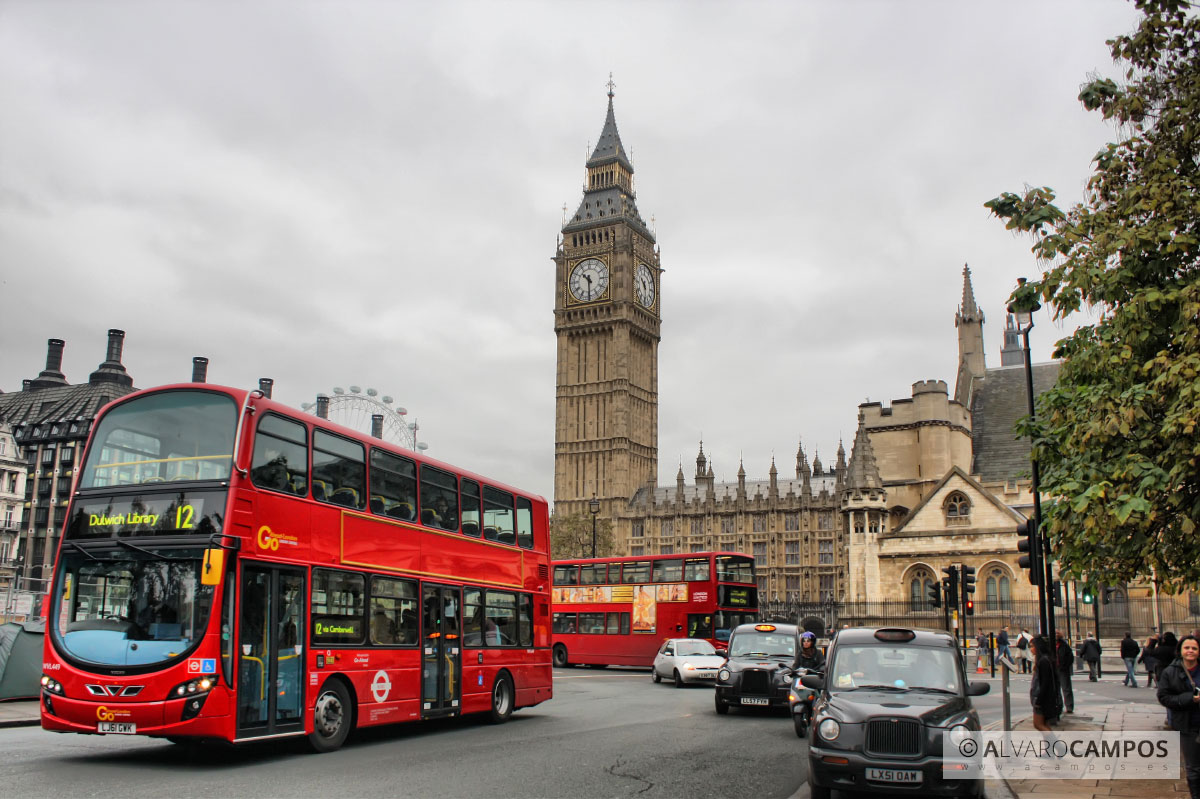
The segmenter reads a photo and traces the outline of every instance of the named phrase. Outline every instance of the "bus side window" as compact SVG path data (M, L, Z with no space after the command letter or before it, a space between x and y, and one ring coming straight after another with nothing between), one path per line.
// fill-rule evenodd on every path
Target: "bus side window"
M532 504L529 499L522 497L517 497L517 513L516 517L517 527L517 543L521 548L530 549L534 548L534 540L532 518Z
M365 455L363 445L318 429L313 432L313 465L312 469L314 481L322 481L329 487L323 501L340 506L362 509L367 506Z
M370 510L375 514L406 521L415 519L416 493L416 467L413 461L372 447L370 459L370 491L371 497Z
M269 412L261 418L257 429L250 473L251 480L256 487L303 496L307 494L307 431L303 424Z

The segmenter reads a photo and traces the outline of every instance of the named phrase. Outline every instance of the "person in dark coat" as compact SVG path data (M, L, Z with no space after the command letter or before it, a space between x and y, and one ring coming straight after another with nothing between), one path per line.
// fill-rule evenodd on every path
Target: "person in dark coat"
M1071 679L1075 657L1072 648L1065 638L1063 630L1056 630L1056 655L1059 684L1065 712L1073 715L1074 700Z
M1158 702L1167 708L1170 725L1180 733L1180 744L1185 766L1187 781L1192 799L1200 799L1200 745L1197 741L1197 735L1200 731L1200 650L1200 640L1188 634L1179 643L1180 656L1161 671L1157 693Z
M1178 657L1177 646L1177 640L1173 632L1167 631L1162 634L1157 645L1154 650L1155 668L1155 682L1160 683L1162 671Z
M1136 661L1140 649L1137 644L1132 638L1131 632L1127 631L1120 643L1120 654L1126 669L1126 674L1122 684L1131 687L1137 687L1137 681L1135 669Z
M1081 656L1087 665L1089 672L1089 681L1098 681L1099 666L1102 650L1099 642L1092 633L1088 633L1087 637L1084 641L1081 648Z
M1030 697L1033 714L1033 725L1036 730L1050 732L1047 720L1058 716L1058 705L1057 690L1055 676L1056 668L1049 655L1050 650L1048 642L1044 637L1039 635L1031 643L1034 662L1030 685Z
M1147 640L1141 651L1138 662L1143 664L1147 674L1148 681L1146 687L1149 688L1155 684L1156 662L1154 655L1154 651L1158 643L1158 636L1150 635Z

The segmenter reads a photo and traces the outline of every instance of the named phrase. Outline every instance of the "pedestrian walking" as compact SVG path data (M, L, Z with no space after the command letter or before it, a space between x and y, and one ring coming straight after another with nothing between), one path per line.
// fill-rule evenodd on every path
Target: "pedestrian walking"
M1012 658L1009 647L1008 627L1006 624L1002 629L997 637L997 653L998 657Z
M1017 653L1020 664L1021 673L1030 673L1032 669L1032 660L1029 648L1030 642L1032 638L1027 629L1022 629L1016 640L1016 645Z
M1137 688L1137 679L1135 669L1136 662L1139 652L1139 648L1136 642L1132 638L1131 632L1127 631L1120 643L1120 654L1125 665L1126 669L1126 674L1122 685Z
M982 672L985 668L985 657L988 647L988 641L983 630L977 634L976 642L977 648L976 652L977 656L977 671Z
M1057 642L1056 647L1056 660L1061 694L1066 714L1073 714L1074 702L1071 678L1075 657L1072 649L1063 632L1059 629L1056 633Z
M1087 665L1089 674L1089 680L1094 682L1098 680L1100 659L1102 652L1102 648L1094 633L1089 632L1085 640L1082 645L1081 656Z
M1033 725L1036 730L1050 732L1047 720L1056 716L1058 700L1055 695L1055 667L1050 659L1048 643L1045 638L1039 636L1031 642L1034 661L1030 685L1030 695L1033 717Z
M1196 739L1200 729L1200 642L1195 636L1187 635L1179 643L1179 657L1161 671L1157 693L1158 702L1167 708L1169 724L1180 733L1180 746L1184 761L1187 781L1192 799L1200 799L1200 742Z
M1153 687L1155 684L1156 661L1154 655L1154 651L1158 643L1158 638L1154 635L1150 635L1147 640L1141 651L1138 662L1142 663L1147 673L1147 688Z
M1161 672L1178 657L1177 646L1177 640L1173 631L1167 631L1162 633L1154 650L1155 668L1155 683L1161 684Z

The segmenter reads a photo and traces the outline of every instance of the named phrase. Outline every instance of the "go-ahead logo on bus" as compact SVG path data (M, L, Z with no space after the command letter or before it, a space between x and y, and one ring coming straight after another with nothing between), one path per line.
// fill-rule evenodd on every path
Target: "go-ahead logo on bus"
M298 540L295 536L287 534L273 532L269 526L263 525L259 530L256 537L256 542L260 550L267 551L278 551L281 545L294 546L298 546Z
M96 716L99 721L113 721L117 718L127 718L131 716L131 712L127 710L111 709L106 706L102 705L97 708Z

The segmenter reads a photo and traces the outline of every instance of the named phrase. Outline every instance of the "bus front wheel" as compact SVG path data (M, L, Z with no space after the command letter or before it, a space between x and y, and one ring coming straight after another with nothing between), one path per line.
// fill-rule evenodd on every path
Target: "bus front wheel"
M553 649L553 665L560 668L568 666L567 651L565 646L561 644L556 644Z
M490 716L491 722L497 724L506 722L512 714L514 703L514 691L511 679L506 673L498 675L493 686Z
M314 709L314 731L307 737L311 748L319 753L331 752L341 747L348 736L352 725L352 706L348 691L340 680L332 679L325 683L316 701Z

